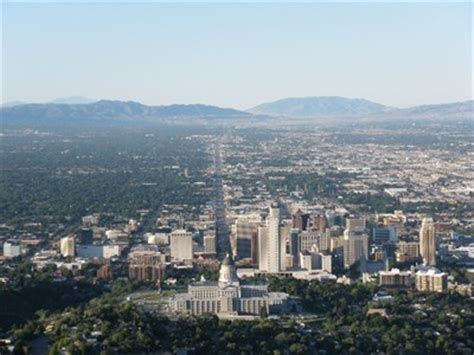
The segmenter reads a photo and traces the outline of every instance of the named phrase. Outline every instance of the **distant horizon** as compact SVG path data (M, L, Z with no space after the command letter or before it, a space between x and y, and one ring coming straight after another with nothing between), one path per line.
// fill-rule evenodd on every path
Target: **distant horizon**
M20 99L0 103L0 107L4 106L8 107L10 103L15 105L28 104L61 104L59 103L55 103L56 100L73 99L80 99L89 100L92 102L84 103L73 103L76 104L88 104L103 101L133 102L149 106L159 106L182 105L203 105L234 109L243 111L247 111L259 105L289 99L323 98L329 98L327 97L355 100L365 100L374 103L380 104L393 109L407 109L413 107L429 105L439 105L474 101L474 98L464 100L436 102L422 103L404 107L400 106L389 105L383 102L376 101L362 97L349 97L337 95L332 95L304 96L298 97L294 96L290 97L285 97L269 101L258 103L254 106L246 108L238 108L235 106L224 106L212 103L196 102L179 103L175 102L155 104L151 103L147 103L137 100L114 98L113 99L104 97L102 98L94 98L85 96L73 95L71 96L67 96L57 97L47 101L38 101L34 102Z
M78 96L140 102L149 105L198 103L245 110L262 103L290 97L336 96L365 99L389 106L402 108L420 105L465 101L473 99L472 3L220 3L30 3L4 2L1 8L3 23L2 34L3 40L1 101L47 102L63 96Z

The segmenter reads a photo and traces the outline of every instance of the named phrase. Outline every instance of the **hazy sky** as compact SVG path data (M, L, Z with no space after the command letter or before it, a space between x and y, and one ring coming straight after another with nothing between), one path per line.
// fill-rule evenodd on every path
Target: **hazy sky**
M117 3L97 4L2 3L2 101L18 100L40 102L66 96L78 96L139 101L147 104L202 103L239 108L248 108L260 103L286 97L332 95L364 98L385 104L402 107L420 104L466 100L472 98L472 13L471 3L404 3L400 4L378 3L307 3L293 4L165 3L131 4Z

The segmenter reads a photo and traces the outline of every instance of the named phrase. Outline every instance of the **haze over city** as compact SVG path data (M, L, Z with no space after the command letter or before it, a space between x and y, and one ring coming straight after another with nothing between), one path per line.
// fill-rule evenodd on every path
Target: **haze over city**
M472 94L472 3L398 3L368 2L299 3L161 2L132 3L121 2L2 2L2 76L0 122L0 354L66 355L87 354L237 354L256 355L389 354L440 354L469 355L474 353L474 106Z

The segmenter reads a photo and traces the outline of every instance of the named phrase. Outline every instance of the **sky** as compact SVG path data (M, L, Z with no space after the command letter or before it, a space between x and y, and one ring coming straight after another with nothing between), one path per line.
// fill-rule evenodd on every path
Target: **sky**
M52 3L44 2L22 3L3 0L1 10L2 14L1 101L47 102L59 97L82 96L96 99L132 100L152 105L179 103L200 103L246 109L261 103L288 97L333 96L363 98L391 106L402 107L467 100L473 97L472 21L473 11L471 3L284 3L231 3L227 2L147 3L136 4L121 2Z

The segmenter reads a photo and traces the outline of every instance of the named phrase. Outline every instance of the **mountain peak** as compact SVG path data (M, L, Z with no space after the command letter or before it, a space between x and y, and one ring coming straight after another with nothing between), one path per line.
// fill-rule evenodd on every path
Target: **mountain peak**
M249 110L249 112L261 114L280 116L285 116L301 118L337 116L356 116L364 114L369 114L387 111L390 107L364 99L358 98L348 98L337 96L318 96L314 97L300 97L286 98L271 102L259 105Z

